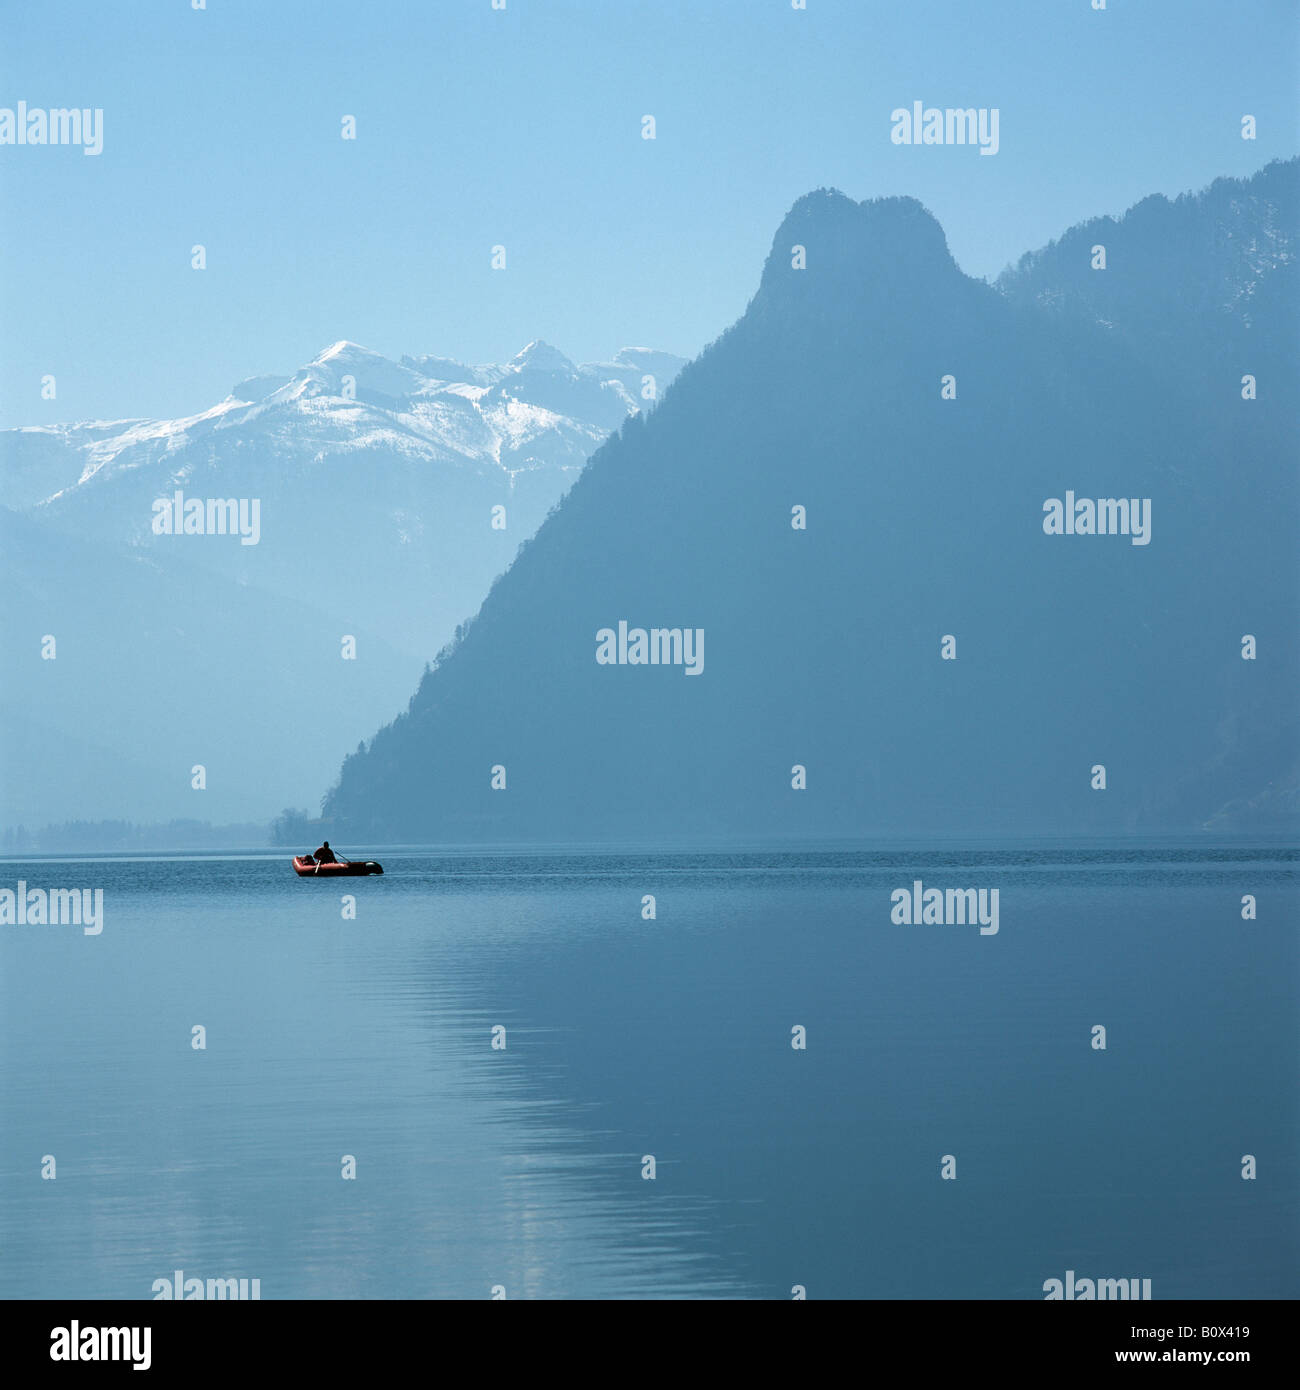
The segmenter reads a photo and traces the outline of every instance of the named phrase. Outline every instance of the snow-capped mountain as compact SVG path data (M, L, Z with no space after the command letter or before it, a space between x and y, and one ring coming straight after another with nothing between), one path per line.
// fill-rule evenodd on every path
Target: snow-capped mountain
M1 629L10 677L0 695L6 716L33 736L9 747L0 824L100 817L254 819L319 798L322 771L404 703L421 669L478 608L489 587L570 486L597 445L631 416L652 406L684 363L669 354L630 347L606 363L577 365L545 342L532 342L506 364L470 366L433 355L396 361L342 340L290 375L250 376L212 407L181 419L100 421L0 430L0 473L5 481L6 583L24 602L9 606ZM223 499L256 507L257 537L159 528L159 508L180 495L183 504ZM186 747L235 760L203 797L190 796ZM188 730L157 767L157 730ZM93 742L94 779L85 778L86 760L51 755ZM40 658L41 639L62 634L54 660ZM241 695L214 673L238 664ZM175 782L159 772L176 761ZM341 656L346 636L356 657Z
M683 363L678 357L643 349L625 349L607 363L577 366L551 345L536 340L505 364L471 367L440 357L390 359L343 340L288 377L248 377L218 404L190 417L31 427L0 432L7 506L27 510L58 530L173 553L182 536L156 534L154 503L170 497L257 499L262 525L256 546L225 543L228 537L189 536L185 558L244 584L260 584L287 598L376 623L393 645L425 660L478 605L488 585L567 489L597 445L627 417L653 404Z
M177 459L195 447L242 448L257 438L298 454L309 444L315 455L358 453L378 447L437 463L495 466L506 479L535 469L580 467L591 450L627 416L651 405L684 363L680 358L646 349L625 348L610 362L577 366L551 345L534 340L506 364L473 367L434 355L393 361L345 339L331 346L290 376L254 376L238 383L223 401L193 416L170 420L100 421L0 431L0 454L10 481L9 504L21 508L46 501L56 509L91 494L79 490L133 473L153 480L165 473L180 475Z

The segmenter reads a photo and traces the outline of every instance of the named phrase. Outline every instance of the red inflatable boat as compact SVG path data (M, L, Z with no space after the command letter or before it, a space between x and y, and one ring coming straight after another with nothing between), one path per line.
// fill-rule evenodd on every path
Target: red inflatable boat
M382 865L374 861L333 862L318 865L312 857L295 856L292 861L295 872L300 876L324 877L345 876L357 876L383 873Z

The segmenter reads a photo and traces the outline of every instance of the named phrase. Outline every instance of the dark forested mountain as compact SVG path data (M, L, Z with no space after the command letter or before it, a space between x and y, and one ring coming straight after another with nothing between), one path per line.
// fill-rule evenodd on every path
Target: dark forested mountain
M990 285L962 275L933 216L907 197L858 202L824 189L800 199L782 223L747 313L680 375L653 414L626 421L490 593L476 620L420 684L407 712L348 760L325 808L340 837L446 840L1171 832L1283 825L1297 809L1296 331L1296 161L1171 202L1149 198L1125 215L1076 228ZM662 662L641 664L640 628Z
M1192 361L1213 351L1204 340L1211 338L1220 353L1236 351L1250 343L1296 333L1294 236L1300 224L1300 181L1294 161L1272 163L1250 180L1220 178L1201 194L1185 194L1172 201L1156 194L1143 200L1118 219L1103 216L1079 225L1044 249L1026 254L997 280L999 290L1018 303L1035 304L1060 316L1100 323L1148 355L1158 342L1168 354L1181 347ZM1106 273L1093 271L1094 247L1105 248Z

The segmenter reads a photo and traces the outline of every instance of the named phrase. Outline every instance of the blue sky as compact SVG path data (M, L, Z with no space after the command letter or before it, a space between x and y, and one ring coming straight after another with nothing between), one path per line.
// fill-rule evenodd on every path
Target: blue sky
M830 185L858 198L910 193L936 213L963 270L986 276L1088 216L1122 210L1153 191L1174 195L1296 153L1300 11L1292 0L1110 0L1102 13L1087 0L906 0L808 0L805 12L782 0L594 0L446 0L358 5L280 0L136 1L129 6L49 2L6 7L0 106L104 108L104 153L89 158L76 149L0 146L0 425L193 412L217 401L244 375L290 371L341 337L392 355L427 353L499 361L540 336L579 360L599 359L630 343L693 355L743 312L780 219L797 196ZM999 108L1001 150L892 145L889 112L913 103ZM1258 118L1257 140L1240 139L1243 113ZM207 247L208 269L189 268L193 244ZM492 245L506 245L507 270L490 269ZM339 138L344 114L357 117L357 140ZM56 375L57 399L40 399L43 374ZM657 139L640 138L644 114L656 116Z

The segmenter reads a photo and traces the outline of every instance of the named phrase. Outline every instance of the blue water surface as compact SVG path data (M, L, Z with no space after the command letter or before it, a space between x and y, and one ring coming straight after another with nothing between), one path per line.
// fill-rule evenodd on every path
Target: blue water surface
M1282 1298L1300 1294L1297 853L1283 848L1034 848L475 853L351 846L385 864L382 878L298 880L285 854L5 860L0 887L103 888L104 931L91 937L75 926L0 926L0 1294L12 1298L150 1298L159 1278L259 1278L262 1298L620 1297L857 1298L1039 1298L1051 1277L1151 1278L1153 1298ZM891 922L891 891L924 886L997 888L1000 930ZM1258 1177L1242 1180L1243 1155L1254 1155Z

